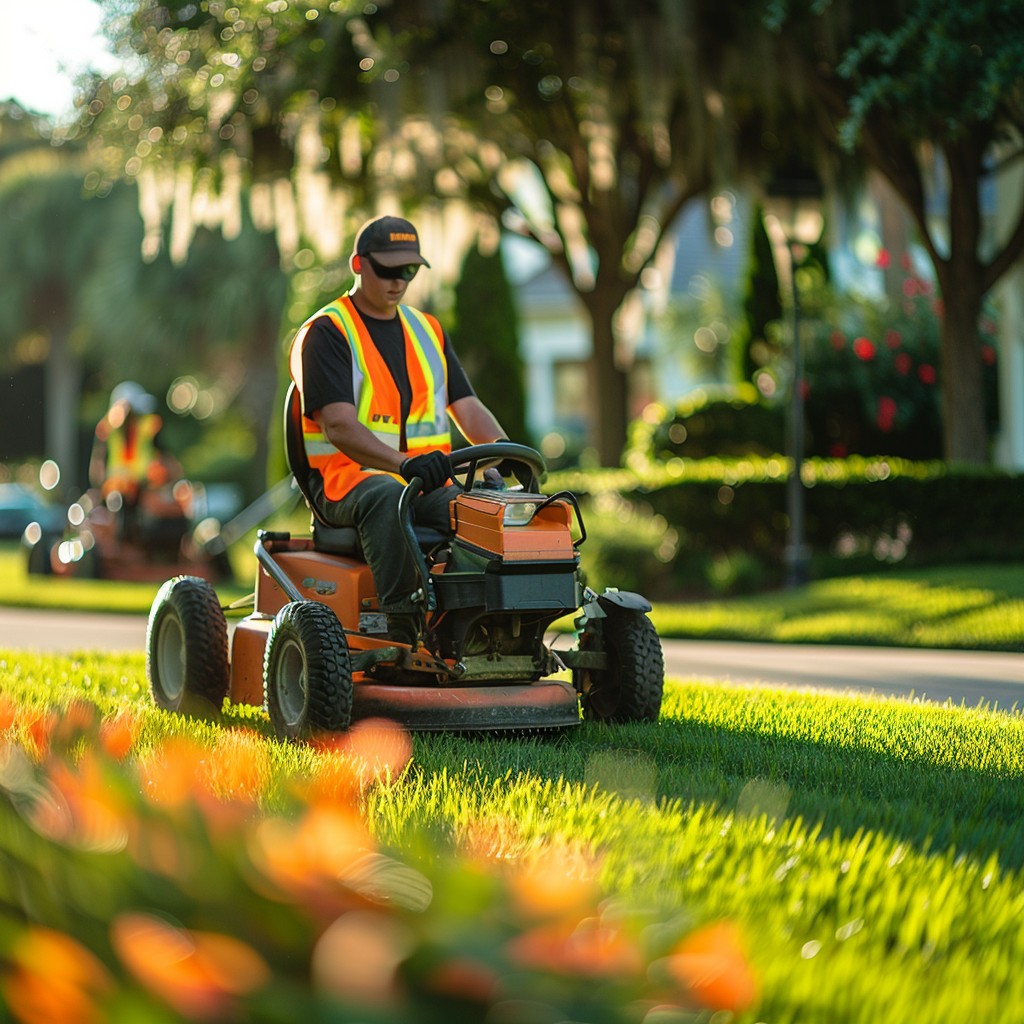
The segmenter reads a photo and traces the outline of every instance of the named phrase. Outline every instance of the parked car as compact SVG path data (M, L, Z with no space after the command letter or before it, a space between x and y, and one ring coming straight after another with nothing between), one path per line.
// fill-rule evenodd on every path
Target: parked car
M65 520L65 510L49 504L33 490L19 483L0 483L0 539L19 539L28 525L34 521L47 529L61 531Z

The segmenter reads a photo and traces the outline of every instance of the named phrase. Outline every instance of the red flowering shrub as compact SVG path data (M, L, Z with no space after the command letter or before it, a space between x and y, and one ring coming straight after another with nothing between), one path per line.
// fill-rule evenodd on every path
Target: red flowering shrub
M855 356L863 361L868 362L875 358L876 351L874 343L865 337L858 337L853 344L853 352Z
M940 329L943 306L931 283L913 274L909 258L900 262L908 271L898 306L835 294L812 266L800 272L803 323L804 393L807 454L833 457L850 454L893 455L917 459L939 458L942 454L942 425L940 363ZM996 350L992 341L998 325L988 309L979 324L979 357L984 365L990 430L996 426ZM771 375L775 396L789 395L789 345L781 344L777 361L763 371ZM784 320L775 325L781 340L787 342L791 326Z

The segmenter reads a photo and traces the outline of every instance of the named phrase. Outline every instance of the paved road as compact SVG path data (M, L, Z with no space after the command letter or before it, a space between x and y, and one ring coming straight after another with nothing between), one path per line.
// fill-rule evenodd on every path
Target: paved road
M1024 654L948 651L704 641L665 641L666 669L669 677L713 679L741 684L753 682L837 691L850 690L903 697L913 696L941 703L949 700L975 707L981 701L1006 709L1024 706ZM145 649L145 616L54 612L0 608L0 647L61 652L95 649L118 651Z

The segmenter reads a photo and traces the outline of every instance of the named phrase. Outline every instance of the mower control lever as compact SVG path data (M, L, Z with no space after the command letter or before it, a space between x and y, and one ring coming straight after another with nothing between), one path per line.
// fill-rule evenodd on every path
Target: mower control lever
M428 567L415 532L412 514L412 503L423 491L423 479L414 475L409 481L399 497L398 514L408 553L420 576L421 586L411 597L415 603L422 604L425 610L435 610L436 600L430 580Z

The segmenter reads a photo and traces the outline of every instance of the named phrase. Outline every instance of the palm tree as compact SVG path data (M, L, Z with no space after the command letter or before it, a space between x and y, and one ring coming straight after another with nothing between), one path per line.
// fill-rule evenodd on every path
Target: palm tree
M10 368L18 367L20 350L29 338L45 355L44 453L60 465L64 479L71 482L79 479L77 421L83 355L93 340L84 328L81 313L83 276L93 264L112 205L103 199L84 201L80 154L71 148L54 148L37 132L34 122L26 128L24 111L12 115L10 104L0 114L0 221L4 226L4 243L0 248L0 359ZM25 416L39 415L36 410L25 409ZM16 131L7 132L13 122Z

